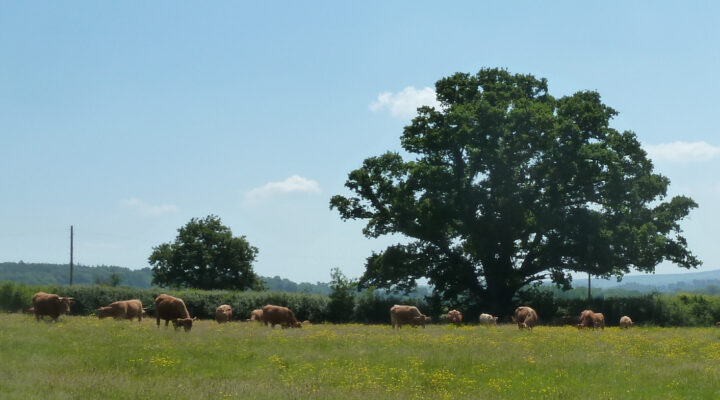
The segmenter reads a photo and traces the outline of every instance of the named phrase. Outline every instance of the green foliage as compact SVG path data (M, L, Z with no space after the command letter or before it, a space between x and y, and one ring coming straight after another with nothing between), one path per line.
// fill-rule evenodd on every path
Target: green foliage
M329 295L330 301L328 305L328 320L332 322L348 322L353 319L355 310L355 293L357 290L357 281L349 279L341 272L339 268L333 268L331 271L331 279L330 286L332 291Z
M386 288L413 289L418 278L427 278L438 294L451 303L461 299L479 308L506 313L520 287L549 277L558 285L568 287L570 279L569 271L587 272L600 277L621 276L632 269L649 272L665 259L687 269L701 264L688 250L678 222L698 205L691 199L680 195L666 200L668 178L653 172L653 166L633 132L619 132L609 126L616 111L602 103L597 92L580 92L557 99L549 94L546 80L496 69L483 69L474 75L458 73L435 83L440 108L422 107L400 138L403 149L413 158L406 162L398 152L365 159L361 168L351 171L345 184L354 196L335 195L329 203L343 218L368 220L363 232L368 238L398 233L412 240L370 255L360 285Z
M262 280L253 272L252 264L258 252L257 248L250 245L244 236L234 237L230 229L222 224L219 217L211 215L201 219L194 218L184 226L178 229L178 234L174 243L164 243L155 247L148 260L153 267L153 283L164 286L195 288L207 290L220 289L240 290L253 289L257 290L262 289Z

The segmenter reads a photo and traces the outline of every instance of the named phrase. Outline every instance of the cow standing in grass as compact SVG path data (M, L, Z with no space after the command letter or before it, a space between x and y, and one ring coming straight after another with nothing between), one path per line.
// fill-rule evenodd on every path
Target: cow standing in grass
M262 317L266 326L269 324L273 327L277 324L281 325L284 328L290 327L301 328L302 324L297 320L292 310L286 307L271 305L265 305L262 310Z
M191 318L183 300L166 294L161 294L155 299L156 317L157 326L159 327L161 318L165 321L166 328L171 320L176 331L181 326L184 328L185 332L189 332L192 328L193 321L197 318Z
M462 314L460 311L456 310L452 310L448 312L447 317L447 321L457 326L458 327L460 327L462 323Z
M59 315L70 312L70 308L73 298L69 297L62 297L56 294L51 294L43 292L38 292L33 297L33 309L37 322L44 316L50 316L52 320L57 322Z
M263 320L263 310L261 309L256 309L251 312L250 321L262 322Z
M139 322L141 322L143 317L144 312L141 301L137 299L118 301L109 304L108 306L100 307L97 311L98 318L102 319L108 317L112 317L116 319L132 319L137 317Z
M515 309L515 320L517 324L519 329L527 328L531 330L537 324L538 320L538 316L535 310L529 307L522 306Z
M425 324L431 321L431 318L426 316L420 312L418 308L414 306L400 305L395 305L390 309L391 323L393 330L397 325L397 329L401 329L402 325L406 324L414 327L420 325L425 329Z
M633 322L630 317L626 316L624 316L620 318L619 325L621 329L626 329L630 328L633 324Z
M593 330L600 329L604 329L605 324L604 317L603 313L596 313L591 310L583 310L579 318L578 329L587 328L593 327Z
M221 305L216 308L215 316L216 322L221 323L229 322L232 318L232 309L230 305Z
M496 326L497 324L498 317L493 317L492 315L485 313L484 313L479 316L479 321L481 325L487 326L494 325Z

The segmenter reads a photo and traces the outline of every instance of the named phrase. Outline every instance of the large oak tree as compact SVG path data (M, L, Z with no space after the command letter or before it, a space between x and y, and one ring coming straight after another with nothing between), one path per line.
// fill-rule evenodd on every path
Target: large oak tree
M549 94L546 80L496 69L482 69L475 75L459 73L436 82L436 93L440 108L423 107L402 134L401 143L409 158L393 151L364 160L362 167L351 172L345 185L353 196L334 195L329 206L338 210L342 219L368 220L363 233L370 238L390 234L401 234L410 239L369 256L360 285L411 289L418 278L427 278L439 296L452 301L460 299L499 312L508 311L519 288L548 277L557 284L567 286L571 279L570 272L586 272L600 277L621 276L633 269L650 273L664 259L685 268L696 267L701 262L688 250L679 223L697 203L685 196L667 197L668 178L653 172L653 165L632 131L618 132L608 124L616 111L602 103L598 92L584 91L557 99Z

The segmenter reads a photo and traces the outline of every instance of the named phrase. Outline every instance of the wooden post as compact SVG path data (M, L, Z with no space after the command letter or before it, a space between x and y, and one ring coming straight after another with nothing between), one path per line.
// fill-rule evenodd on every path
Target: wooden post
M69 281L70 287L73 283L73 227L71 224L70 239L70 279Z

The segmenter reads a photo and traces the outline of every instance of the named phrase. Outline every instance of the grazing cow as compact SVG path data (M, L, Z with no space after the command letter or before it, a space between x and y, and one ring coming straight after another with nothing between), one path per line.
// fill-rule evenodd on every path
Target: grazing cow
M447 321L457 326L457 327L461 326L462 320L462 313L457 310L452 310L448 312L447 317Z
M592 327L594 331L599 328L604 330L605 323L604 319L604 315L601 313L596 313L591 310L583 310L579 318L578 329L587 328Z
M395 305L390 309L391 323L393 330L396 326L400 330L403 324L407 324L414 327L420 325L425 329L425 324L431 322L431 318L424 315L415 306L399 305Z
M64 313L68 313L70 310L70 305L74 298L68 297L62 297L55 294L50 294L43 292L38 292L33 297L33 308L35 316L38 321L45 315L50 316L52 320L57 321L59 316Z
M230 305L221 305L216 308L215 317L215 318L218 323L222 323L229 322L232 318L232 309Z
M720 326L720 321L719 321L715 323L716 326Z
M142 319L144 312L141 301L137 299L132 300L116 301L104 307L100 307L97 311L98 317L101 319L108 317L112 317L116 319L132 319L137 317L138 321L142 321Z
M161 318L165 321L166 328L171 320L176 331L181 326L184 328L185 332L189 332L192 328L193 322L197 318L191 318L183 300L166 294L160 294L155 300L155 309L157 326L159 327Z
M624 316L620 318L619 325L621 329L626 329L630 328L633 324L633 322L630 317L626 316Z
M292 310L288 308L274 305L265 305L262 310L262 317L266 327L269 323L273 328L277 324L281 325L284 328L290 327L301 328L302 324L297 320Z
M303 321L302 324L303 326L307 326L311 325L311 321L307 320Z
M529 307L522 306L515 309L515 320L518 325L519 329L527 328L532 330L533 327L537 324L538 320L538 316L535 310Z
M263 310L261 309L256 309L251 312L250 321L254 321L261 322L263 321Z
M493 316L489 314L484 313L480 315L479 320L480 324L483 325L487 326L492 325L497 325L497 323L498 317L493 317Z

